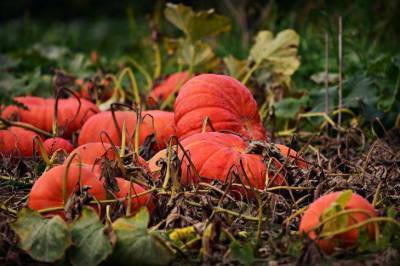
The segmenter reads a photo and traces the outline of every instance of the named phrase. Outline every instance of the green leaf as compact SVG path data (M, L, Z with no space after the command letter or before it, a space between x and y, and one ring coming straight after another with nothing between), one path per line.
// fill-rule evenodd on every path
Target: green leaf
M249 59L257 64L266 63L270 66L272 72L290 77L298 68L300 64L297 54L300 39L298 34L294 30L288 29L278 33L275 39L270 31L261 31L256 35L255 43L251 49Z
M173 253L164 240L159 235L156 231L149 231L147 228L149 220L149 214L146 208L142 208L134 217L120 218L114 222L112 226L117 236L117 241L112 258L111 257L112 262L121 265L132 265L132 263L139 265L167 265L173 260Z
M213 9L206 11L194 12L192 8L181 4L174 4L168 3L165 11L165 15L168 21L169 21L186 34L187 37L194 41L199 40L205 37L209 36L213 36L218 34L222 32L230 30L230 22L227 17L215 14Z
M64 256L65 252L71 244L71 237L66 222L59 216L55 216L50 219L46 219L39 214L27 208L23 208L18 214L17 219L11 226L18 236L20 241L19 246L25 251L34 259L43 262L54 262L61 259Z
M254 252L254 247L249 241L247 244L246 242L242 248L241 244L237 241L235 240L230 243L230 249L232 256L233 259L239 261L241 264L246 265L253 265L255 261Z
M300 111L301 107L305 106L308 100L308 97L303 97L299 99L295 98L287 97L289 98L285 98L278 102L274 103L275 113L276 116L280 118L291 119L297 118L296 117L297 113Z
M71 232L73 243L73 245L68 253L70 260L73 265L98 265L108 257L112 252L113 248L110 239L105 233L105 226L102 224L97 215L91 208L84 207L81 215L78 220L71 224Z

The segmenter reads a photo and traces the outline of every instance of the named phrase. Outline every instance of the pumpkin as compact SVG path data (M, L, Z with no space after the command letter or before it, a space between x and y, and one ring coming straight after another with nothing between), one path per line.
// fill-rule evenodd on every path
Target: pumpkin
M34 132L17 127L11 127L7 129L0 130L0 153L4 155L14 155L18 156L19 155L23 157L29 157L33 155L34 146L33 141L34 137L39 135Z
M115 193L116 197L119 199L125 199L124 204L127 208L128 203L128 199L130 187L131 187L131 194L132 198L131 203L131 210L130 208L131 213L136 213L140 208L146 206L151 212L154 208L154 206L151 200L151 194L145 194L138 196L135 195L140 194L146 191L143 187L135 183L131 183L127 180L120 178L117 177L116 180L119 188L119 192Z
M190 77L189 72L185 71L183 72L179 72L172 74L169 76L163 81L158 85L153 88L149 96L148 100L148 104L149 106L153 106L158 102L162 102L166 100L173 94L177 92L178 92L181 87Z
M251 185L257 189L261 189L265 188L266 175L266 168L261 155L255 154L248 154L246 151L248 147L248 142L236 135L216 132L208 132L204 133L199 133L185 138L181 143L185 150L190 156L191 161L198 172L200 179L190 166L189 161L182 151L178 150L178 156L182 161L181 168L182 172L181 183L184 185L196 184L201 181L206 182L210 182L213 180L219 180L223 182L227 182L229 177L229 170L233 167L240 176L244 184ZM278 176L272 184L277 186L283 182L282 177ZM251 184L246 181L245 174L246 174ZM240 165L240 160L243 164L243 170Z
M306 234L312 239L317 239L317 232L315 231L322 218L321 217L325 211L334 203L342 192L334 192L325 195L319 198L311 204L306 211L305 211L300 223L299 230L301 235ZM376 211L372 205L365 199L356 193L352 193L350 200L345 204L345 210L359 209L365 212L360 212L360 211L351 213L351 215L347 215L348 219L348 226L362 222L371 217L376 217L377 215ZM359 232L360 229L354 229L327 239L318 239L317 242L321 249L327 254L331 254L334 250L335 247L339 247L343 248L355 246L358 242ZM374 239L375 235L375 224L368 224L362 228L367 229L370 239Z
M238 81L231 77L223 75L211 74L203 74L193 78L186 82L180 90L174 106L176 131L179 139L183 139L197 133L201 132L202 124L207 116L216 131L232 131L244 137L255 140L266 140L266 134L257 109L257 104L249 90ZM211 128L207 125L207 132Z
M3 118L12 120L16 120L30 124L45 131L50 132L52 131L54 111L55 99L46 99L38 97L28 96L23 97L16 97L14 100L26 106L29 110L23 110L25 109L13 105L6 107L2 114ZM79 104L76 98L70 98L68 99L60 99L58 103L58 116L57 121L59 132L63 136L67 137L71 136L72 133L81 128L82 124L93 114L99 112L98 106L84 99L80 99L81 105L77 115Z
M89 143L82 145L78 147L70 153L69 157L65 161L66 164L71 158L73 155L72 163L77 164L80 162L81 165L85 166L90 169L94 172L100 174L101 172L102 162L105 157L110 161L114 161L117 159L115 151L113 149L111 144L98 142L92 142L94 143ZM139 156L136 162L138 166L142 167L147 173L151 173L147 163L144 159ZM79 156L74 156L74 154L79 154Z
M28 204L29 208L37 211L50 208L63 207L65 203L63 197L64 176L66 171L67 165L59 165L43 173L34 184L29 194ZM77 166L71 165L67 173L66 189L68 197L76 191L78 183L81 187L86 186L90 187L89 192L95 199L100 200L106 199L106 193L102 183L97 176L86 168ZM61 211L54 211L49 213L49 215L53 215L58 214L64 217L64 211L60 210Z
M93 116L83 125L78 141L80 146L81 145L91 142L101 142L99 141L109 142L108 138L100 132L106 133L108 135L115 145L121 146L121 135L119 131L123 129L122 128L125 120L126 130L127 146L132 146L134 142L133 135L136 124L136 113L132 111L119 111L115 112L116 123L118 124L119 130L116 126L113 119L111 110L110 111L97 114ZM156 151L165 148L170 136L175 135L174 120L174 115L170 112L155 110L142 112L143 121L140 126L139 143L143 144L146 138L152 134L155 134L155 144L152 148ZM153 125L153 119L154 121L154 128Z
M101 172L102 160L103 158L107 158L108 160L113 161L117 158L111 144L107 143L95 142L93 143L88 143L80 146L73 150L70 154L65 161L65 163L69 162L73 155L72 163L80 163L88 167L94 172L99 173ZM74 154L79 154L79 156L74 156Z
M70 153L74 148L72 144L67 140L63 138L59 137L54 137L56 138L50 138L44 141L43 144L46 151L49 156L53 155L54 152L60 149L64 150L66 153Z

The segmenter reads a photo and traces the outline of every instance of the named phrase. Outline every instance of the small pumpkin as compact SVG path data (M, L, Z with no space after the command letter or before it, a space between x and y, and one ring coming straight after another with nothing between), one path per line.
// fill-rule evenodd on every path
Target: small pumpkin
M322 196L312 203L304 213L300 223L299 230L301 235L307 234L310 239L315 239L320 247L326 254L330 254L334 251L335 247L347 248L357 245L359 236L360 229L354 229L341 234L336 235L331 238L321 239L317 239L318 235L316 231L317 227L322 219L324 212L334 204L342 192L334 192ZM347 227L364 221L371 217L376 217L377 213L373 206L365 199L356 193L352 193L350 198L345 205L344 210L359 210L357 211L346 215L347 221ZM375 225L371 223L371 224L361 227L367 230L370 239L375 239ZM340 228L332 228L334 230Z
M167 149L163 149L158 152L149 160L148 161L148 165L150 170L153 174L153 176L155 179L159 179L160 177L161 172L161 168L157 163L160 159L165 158L167 158Z
M7 156L12 155L25 157L29 157L33 155L33 150L34 145L33 141L34 137L38 136L36 133L22 128L16 127L11 127L7 129L0 130L0 153Z
M43 173L34 184L29 194L28 203L29 208L37 211L50 208L63 207L65 204L63 196L64 176L67 169L67 165L59 165ZM85 186L90 187L89 192L95 199L100 200L106 199L106 192L102 183L97 176L86 168L73 165L71 165L67 172L66 192L68 197L72 195L77 190L78 186L82 187ZM60 210L58 211L53 211L46 214L48 215L59 215L64 216L64 210Z
M46 151L49 156L53 155L54 152L60 149L64 150L68 155L74 148L72 144L67 140L63 138L59 137L54 137L56 138L52 138L46 139L43 143L44 147Z
M115 121L112 116L112 111L97 114L91 117L83 126L78 140L80 146L81 145L91 142L109 141L102 132L108 135L115 145L120 146L121 144L121 131L124 123L125 121L126 131L127 146L132 146L134 143L133 135L136 125L136 113L132 111L119 111L115 112ZM165 148L170 137L175 134L174 121L174 115L170 112L155 110L151 110L142 112L142 122L140 126L139 143L143 144L146 138L155 133L155 144L152 148L156 151ZM115 122L118 126L116 127Z
M115 152L113 149L111 144L98 142L92 142L94 143L89 143L79 146L70 153L65 162L69 162L73 155L72 163L79 163L87 167L97 173L101 173L102 162L102 158L106 158L110 161L114 161L116 158ZM75 156L74 154L78 154L80 156Z
M55 99L46 99L38 97L28 96L16 97L14 100L26 106L29 110L26 110L20 107L12 105L6 107L1 116L6 119L15 120L27 123L48 132L52 131L55 101ZM99 111L98 107L94 104L84 99L80 99L81 103L80 109L79 107L79 103L76 98L71 98L67 99L60 99L58 103L57 121L59 132L62 136L69 137L74 132L81 128L82 124L91 116ZM78 109L79 109L79 113L77 115Z
M158 85L153 88L149 96L148 101L149 106L153 106L157 104L156 103L165 101L166 100L173 94L179 91L179 90L182 86L190 77L190 76L189 72L185 71L184 72L180 72L174 73L169 76L163 81Z
M127 208L128 203L129 191L131 187L131 194L132 198L131 203L131 208L130 210L132 214L136 213L140 208L145 206L149 209L150 213L154 208L154 205L151 200L151 194L147 194L139 195L138 197L138 194L144 193L146 190L141 186L135 183L131 183L127 180L120 178L117 177L116 180L119 188L119 192L115 193L116 197L120 199L125 199L124 204Z
M249 90L237 80L231 77L225 75L209 74L203 74L192 78L186 82L180 90L174 106L176 131L180 140L202 131L201 130L203 121L208 117L212 125L216 131L232 131L244 137L254 140L266 140L266 133L258 112L257 104ZM207 125L207 132L212 129Z

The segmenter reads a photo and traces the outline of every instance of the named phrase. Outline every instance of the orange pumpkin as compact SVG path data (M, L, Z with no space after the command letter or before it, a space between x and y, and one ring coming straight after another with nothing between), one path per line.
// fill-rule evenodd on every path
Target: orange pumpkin
M264 127L260 119L257 104L249 90L238 81L231 77L223 75L209 74L203 74L193 78L186 82L180 90L174 106L175 112L175 120L177 135L180 139L183 139L197 133L201 132L202 124L207 116L216 131L231 131L239 134L244 137L255 140L266 140L266 135ZM209 125L206 131L211 131Z
M69 162L73 155L72 163L80 163L85 166L97 173L101 173L102 159L107 158L108 160L113 161L117 158L111 144L98 142L94 142L92 143L88 143L80 146L73 150L70 154L65 161L65 163ZM78 154L80 156L74 156L74 154Z
M319 198L311 204L305 212L301 220L299 230L301 235L306 233L310 239L317 239L316 227L321 222L321 216L327 208L328 209L336 200L341 192L334 192L325 195ZM370 217L376 217L377 213L373 206L365 199L358 194L352 193L350 200L346 204L345 210L360 209L365 212L355 212L348 216L348 226L364 221ZM333 252L335 247L340 247L345 248L354 246L358 243L359 229L354 229L341 234L340 234L328 239L318 239L317 242L320 247L325 253L330 254ZM375 229L374 224L369 224L369 225L362 227L368 230L369 237L374 240L375 234Z
M119 130L122 130L124 120L127 131L126 133L127 146L132 146L134 142L133 135L136 124L136 113L131 111L118 111L114 113L118 127L117 129L112 116L112 112L103 112L93 116L83 125L78 141L80 146L81 145L91 142L100 142L102 139L105 143L109 141L102 132L106 133L108 135L115 145L121 146L121 135ZM152 148L156 151L165 148L170 136L175 134L173 113L156 110L151 110L142 112L143 121L140 126L139 142L141 145L150 134L155 134L156 145Z
M44 141L43 144L46 151L49 156L50 156L56 151L60 149L64 150L66 153L70 153L74 148L72 144L67 140L63 138L57 137L53 138L50 138Z
M15 106L10 106L6 107L1 116L6 119L16 120L30 124L45 131L50 132L52 131L54 111L55 99L46 99L38 97L28 96L23 97L16 97L14 100L26 106L28 110ZM81 106L77 115L79 104L75 98L70 98L68 99L60 99L58 105L58 113L57 122L61 135L68 137L74 132L79 129L86 120L95 113L99 112L98 106L84 99L81 99Z
M119 188L119 192L115 193L118 199L125 199L124 204L126 206L128 205L128 201L129 191L131 187L131 194L132 198L131 203L131 210L130 208L131 213L136 213L140 208L146 206L151 212L154 208L154 205L151 200L151 194L145 194L137 196L137 195L142 193L146 191L143 187L135 183L131 183L127 180L120 178L116 178L117 183Z
M181 167L182 171L181 183L185 185L196 184L200 181L209 182L216 179L225 182L229 181L229 172L232 167L238 173L244 184L253 186L258 189L264 189L267 175L266 172L266 167L261 156L257 154L250 154L246 153L249 143L238 136L231 134L226 134L215 132L207 132L193 135L186 138L181 142L184 148L189 153L190 158L198 172L200 179L196 174L194 170L190 166L189 161L180 150L177 155L182 159L182 163ZM273 184L280 185L283 181L283 177L279 176L275 180ZM245 174L246 174L251 184L246 181ZM240 160L243 164L243 170L240 165Z
M34 145L33 142L34 137L39 135L34 132L17 127L11 127L7 129L0 130L0 153L4 155L12 155L25 157L29 157L33 155L33 149Z
M28 204L29 208L37 211L50 208L63 207L65 203L63 197L64 176L66 171L66 165L59 165L43 173L43 174L34 184L29 194ZM90 188L89 193L98 200L102 200L106 199L106 193L102 183L94 173L83 167L71 165L67 173L67 178L66 189L68 197L76 191L79 185L80 187L87 186ZM64 217L64 210L54 211L47 214L51 215L59 214Z

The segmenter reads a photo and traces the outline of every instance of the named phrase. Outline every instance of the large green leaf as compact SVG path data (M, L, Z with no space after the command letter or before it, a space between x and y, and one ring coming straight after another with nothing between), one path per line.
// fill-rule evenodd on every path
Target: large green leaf
M46 219L39 214L27 208L23 208L18 214L17 220L11 225L18 236L20 241L19 246L25 251L34 259L43 262L54 262L61 259L72 242L68 227L64 220L59 216L55 216L50 219Z
M205 37L219 34L221 32L230 30L230 22L227 17L215 14L213 9L206 11L194 12L192 8L181 4L174 4L168 3L165 11L165 15L168 20L178 28L183 31L186 35L188 37L193 41L199 40Z
M149 215L147 209L143 208L133 217L128 217L120 218L114 222L112 226L117 236L117 241L112 258L111 257L112 262L121 265L167 265L173 260L173 254L171 250L156 231L149 231L147 228L149 220Z
M260 31L257 35L253 46L250 51L249 59L259 64L266 62L271 69L272 72L288 76L292 75L298 68L300 64L297 54L300 39L298 34L294 30L288 29L277 34L275 38L273 38L273 34L269 31Z
M113 247L109 238L105 233L105 227L101 222L95 212L90 208L85 207L83 210L81 215L78 220L71 224L71 232L73 243L73 245L68 253L71 261L73 265L98 265L108 257L112 253Z

